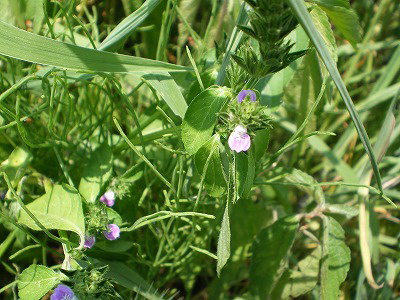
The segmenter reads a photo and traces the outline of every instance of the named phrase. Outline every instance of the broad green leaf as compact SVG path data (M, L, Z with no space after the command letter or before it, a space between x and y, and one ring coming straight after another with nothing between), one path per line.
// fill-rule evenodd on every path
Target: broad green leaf
M268 148L270 137L270 130L271 129L267 128L266 129L258 130L255 132L255 136L253 140L255 155L254 153L254 158L257 163L263 156L264 155Z
M336 86L337 86L339 92L343 99L356 128L360 138L369 157L377 183L379 189L383 194L382 182L379 170L375 156L373 152L372 147L365 129L343 81L340 76L339 72L334 61L331 57L327 48L322 38L318 32L306 7L302 0L287 0L293 12L304 29L307 33L321 57Z
M252 296L258 299L267 299L277 281L278 281L284 270L286 259L293 244L299 224L299 220L297 216L289 216L280 219L273 224L261 230L257 236L253 243L253 254L251 260L249 280L250 280L250 291Z
M291 297L295 298L300 296L312 290L316 285L318 281L319 269L320 265L321 253L321 249L322 248L318 247L303 259L297 263L297 265L292 269L286 270L277 284L273 292L272 297L274 299L286 299Z
M32 155L27 149L20 147L16 147L10 155L7 160L3 161L0 166L0 172L6 172L13 185L16 186L24 174L26 168L32 160Z
M79 192L87 202L95 203L99 195L101 189L104 185L109 179L111 175L112 169L112 150L107 144L103 144L89 154L89 158L86 166L83 172L79 187Z
M338 58L337 52L337 48L335 38L327 15L319 6L315 5L309 5L312 9L310 13L312 17L312 19L318 31L321 35L324 40L327 47L334 61L337 62Z
M21 300L38 300L42 298L45 294L59 283L65 276L60 273L57 273L51 269L44 266L40 265L33 264L26 269L19 275L18 280L18 294Z
M242 152L238 153L235 153L235 180L234 184L237 189L239 199L240 198L247 199L253 185L255 174L254 147L251 147L247 153Z
M127 17L114 28L104 41L100 44L99 50L101 50L113 52L119 50L132 33L154 10L163 0L147 0L134 12Z
M356 48L357 42L361 41L361 29L359 23L357 14L351 9L345 8L340 6L336 6L321 4L320 6L325 12L328 16L337 29L343 34L344 38L350 42Z
M72 70L92 72L114 72L118 73L133 72L138 72L142 71L148 73L164 71L186 71L188 68L157 61L137 57L122 55L81 47L30 33L0 21L0 54L10 57L30 62Z
M341 283L345 280L350 266L350 250L345 243L345 236L344 231L338 222L334 218L330 217L324 216L323 221L324 226L323 231L322 258L320 281L321 280L320 296L322 300L328 299L331 300L339 298L340 288Z
M229 207L230 201L231 200L227 199L222 222L217 246L217 258L218 256L217 264L217 273L220 277L220 273L223 267L224 267L230 256L230 251L231 235L230 228L229 211Z
M203 84L206 89L213 85L215 82L218 72L214 69L211 70L200 74ZM195 97L202 91L198 80L194 80L189 89L186 97L189 104L190 104Z
M212 136L217 120L217 114L228 100L230 95L230 89L223 87L210 87L198 95L190 104L186 112L182 125L182 140L188 153L191 155L195 154L200 147Z
M196 168L199 173L204 176L204 180L206 189L209 195L213 197L221 197L225 193L227 186L224 172L222 166L219 148L221 144L219 135L217 134L212 137L196 152L195 157L195 162Z
M39 222L49 230L54 229L70 231L77 233L80 238L80 246L83 246L84 241L85 227L84 217L82 207L81 198L78 192L73 188L65 184L63 185L54 185L48 192L32 202L26 205L27 209L39 220ZM33 221L23 209L21 212L18 222L34 230L40 230L39 226Z

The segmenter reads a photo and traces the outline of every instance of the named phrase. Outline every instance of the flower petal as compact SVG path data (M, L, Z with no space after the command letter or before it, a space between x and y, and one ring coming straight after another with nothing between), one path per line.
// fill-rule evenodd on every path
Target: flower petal
M241 90L238 95L237 98L238 102L240 103L245 99L248 94L248 90Z
M107 226L108 230L103 232L104 236L109 240L114 240L120 237L120 228L115 224L108 224Z
M50 300L70 300L74 299L75 296L73 291L68 286L61 284L59 284L52 295L51 294Z

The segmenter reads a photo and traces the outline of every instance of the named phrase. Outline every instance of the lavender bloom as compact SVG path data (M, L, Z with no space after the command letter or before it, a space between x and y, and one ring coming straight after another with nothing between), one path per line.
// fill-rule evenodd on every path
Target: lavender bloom
M95 236L85 236L84 248L92 248L95 243Z
M115 224L108 224L107 226L108 230L107 231L103 231L104 236L109 240L114 240L118 238L119 238L120 234L120 228Z
M59 284L52 295L51 294L50 300L77 300L77 298L75 296L73 291L68 286L61 284Z
M107 206L112 207L115 203L115 194L112 190L108 190L105 194L101 196L100 201L106 204Z
M247 129L241 125L238 125L230 135L228 140L228 144L231 150L233 150L237 152L238 153L243 151L247 151L250 147L251 142L250 137L247 133Z
M252 90L243 90L241 91L240 91L237 97L237 99L239 103L243 102L244 99L248 96L249 96L251 101L254 102L256 101L256 95L254 91Z

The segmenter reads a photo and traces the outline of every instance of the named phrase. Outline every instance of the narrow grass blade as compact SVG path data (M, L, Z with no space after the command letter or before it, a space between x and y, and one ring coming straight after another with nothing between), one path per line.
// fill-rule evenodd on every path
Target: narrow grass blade
M58 67L70 70L93 72L112 72L121 73L142 71L148 73L163 71L188 71L190 68L175 65L143 58L116 54L82 47L54 40L41 36L30 33L0 21L0 54L29 62Z
M302 26L310 38L324 63L345 103L356 128L360 138L369 157L379 190L383 193L382 182L379 170L375 156L366 131L361 121L359 116L336 66L322 38L318 32L304 3L302 0L287 0L299 22Z
M148 0L142 4L139 9L135 11L127 17L120 23L114 29L101 44L98 49L101 50L113 52L119 50L127 39L138 26L146 19L163 0Z

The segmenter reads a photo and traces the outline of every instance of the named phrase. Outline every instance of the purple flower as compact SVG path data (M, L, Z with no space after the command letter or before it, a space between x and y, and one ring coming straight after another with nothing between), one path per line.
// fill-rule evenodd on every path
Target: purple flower
M107 226L108 230L107 231L103 231L104 236L109 240L114 240L118 238L119 238L120 234L120 228L115 224L108 224Z
M244 90L240 91L237 97L237 99L239 103L243 102L244 98L245 100L247 96L249 96L251 101L254 102L256 101L256 95L254 91L252 90Z
M112 190L108 190L105 194L101 196L100 201L106 204L107 206L112 207L115 203L115 194Z
M95 243L95 236L85 236L84 248L92 248Z
M61 284L59 284L54 291L55 292L51 295L50 300L76 300L77 298L75 296L73 291L68 286Z
M250 147L251 142L250 137L247 133L247 129L241 125L238 125L230 135L228 140L228 144L231 150L233 150L237 152L238 153L243 151L247 151Z

